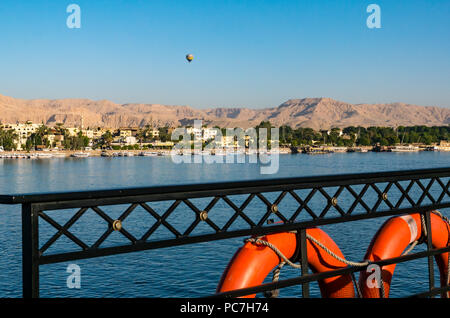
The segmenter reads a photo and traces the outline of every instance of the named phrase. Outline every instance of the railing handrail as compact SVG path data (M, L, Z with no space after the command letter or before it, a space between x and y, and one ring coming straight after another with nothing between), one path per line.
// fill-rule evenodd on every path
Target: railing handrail
M416 178L432 178L438 176L450 176L450 167L444 167L442 168L408 170L375 172L367 173L337 174L301 177L281 178L271 178L260 180L234 181L203 183L198 183L179 185L172 185L115 189L68 192L40 193L22 194L0 195L0 204L16 204L37 203L61 201L83 200L109 198L129 197L134 196L184 193L188 193L192 194L207 191L209 196L214 193L234 194L249 193L249 188L254 188L255 191L259 191L259 188L264 188L264 191L278 191L287 187L298 189L303 186L308 187L316 183L330 187L335 186L335 181L340 185L347 183L352 184L378 182L388 182L394 180L401 181L403 177L406 181Z

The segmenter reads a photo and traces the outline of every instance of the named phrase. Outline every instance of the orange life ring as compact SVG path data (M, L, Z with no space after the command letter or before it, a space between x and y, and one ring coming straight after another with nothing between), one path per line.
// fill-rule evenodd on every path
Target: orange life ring
M391 218L385 222L374 237L365 255L365 260L377 261L401 256L407 246L415 241L420 239L422 235L422 228L421 215L418 213ZM432 244L434 249L444 248L450 245L450 227L448 223L435 213L430 213L431 224ZM368 284L368 280L371 280L372 272L362 271L359 280L359 287L364 298L377 298L381 296L381 289L375 284ZM390 285L396 264L382 266L381 274L384 290L384 297L389 297ZM447 277L448 265L448 252L434 256L440 271L441 286L445 286Z
M223 274L217 288L217 292L223 292L260 285L275 266L280 263L280 259L270 247L247 242L244 246L239 249L231 260ZM322 297L335 298L353 298L355 295L354 286L351 275L343 275L324 279L318 282L321 292ZM346 267L348 266L330 255L317 245L309 240L307 240L307 249L308 263L313 272L324 272ZM297 243L296 234L292 233L279 233L265 236L262 239L276 246L280 251L284 255L289 259L293 257L297 250ZM319 241L341 258L345 258L336 244L323 230L316 228L307 229L306 233ZM255 297L255 295L249 295L248 297Z

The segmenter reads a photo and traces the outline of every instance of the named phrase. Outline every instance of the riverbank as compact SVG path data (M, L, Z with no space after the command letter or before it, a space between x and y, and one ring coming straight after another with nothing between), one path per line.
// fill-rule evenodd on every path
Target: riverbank
M4 151L0 152L0 159L13 159L26 158L30 159L60 157L62 158L67 157L121 157L144 156L170 156L173 151L166 149L153 149L149 150L80 150L76 151L68 150L56 150L34 151ZM198 152L192 149L191 154L212 155L223 155L237 153L231 150L227 151L213 152L204 151ZM290 148L279 148L279 154L287 154L291 153ZM250 152L246 151L245 154L256 154L259 152ZM186 153L185 149L182 153Z
M35 159L58 158L65 158L72 157L76 158L95 157L125 157L142 156L146 157L169 156L172 154L171 150L165 149L153 149L151 150L85 150L81 151L65 150L28 151L4 151L0 152L0 159ZM439 151L450 152L450 147L417 147L407 146L381 147L377 146L373 147L368 146L364 147L342 147L320 146L318 147L282 148L277 152L280 154L322 154L345 153L388 152L396 153L399 152L410 152ZM246 155L259 154L259 151L253 151L237 152L233 150L226 150L213 152L205 151L198 152L192 149L191 154L210 155L244 154ZM263 153L273 154L273 152L265 152ZM186 154L185 149L182 154ZM182 155L181 151L177 153Z

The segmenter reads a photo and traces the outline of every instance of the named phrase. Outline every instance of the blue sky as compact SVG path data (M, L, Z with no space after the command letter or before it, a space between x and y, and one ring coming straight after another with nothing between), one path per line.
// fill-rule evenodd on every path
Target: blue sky
M352 103L374 103L399 102L450 107L450 0L333 1L321 0L227 0L164 0L128 1L110 0L56 0L50 1L0 0L0 94L21 98L74 98L107 99L119 103L136 102L187 105L200 108L213 107L274 107L291 98L328 97ZM373 2L381 7L381 29L368 29L366 7ZM81 29L68 29L66 8L73 2L81 7ZM196 59L189 65L184 58L187 53L192 53Z

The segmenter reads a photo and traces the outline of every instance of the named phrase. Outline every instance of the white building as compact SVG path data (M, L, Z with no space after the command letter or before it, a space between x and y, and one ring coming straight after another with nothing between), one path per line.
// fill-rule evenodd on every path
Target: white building
M203 140L207 140L214 139L219 132L220 132L219 129L213 128L203 128Z
M65 129L67 130L67 131L69 135L70 136L74 137L77 136L80 131L80 129L75 127L70 127Z
M122 143L124 143L126 145L133 145L137 144L137 140L136 137L130 136L122 138Z
M37 124L33 124L32 122L27 122L25 123L9 124L5 124L1 126L4 130L13 130L15 134L17 134L16 144L19 151L23 148L21 146L26 143L27 140L30 135L36 132L41 125Z
M202 139L202 129L197 127L189 127L185 129L188 134L192 134L194 135L194 139Z
M188 127L190 128L186 128L187 133L189 134L193 134L195 139L200 139L204 141L216 138L214 137L219 133L218 129L213 128L201 127L203 128L193 127Z

